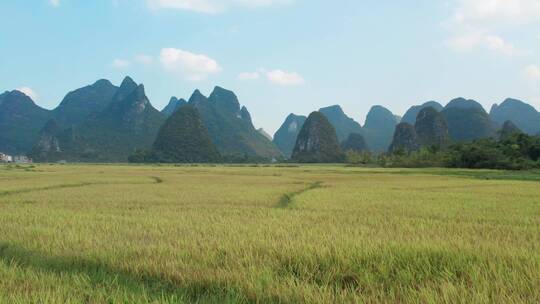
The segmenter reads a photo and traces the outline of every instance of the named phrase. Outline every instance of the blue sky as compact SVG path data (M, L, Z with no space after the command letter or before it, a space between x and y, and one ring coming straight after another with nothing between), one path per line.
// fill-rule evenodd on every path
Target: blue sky
M106 77L117 85L126 74L144 84L151 102L160 110L174 96L186 98L197 88L208 95L215 84L233 90L250 110L256 125L273 133L289 113L305 114L324 106L340 104L349 115L362 123L371 105L380 104L400 115L411 105L434 99L443 104L458 96L476 99L488 108L508 97L520 98L540 109L540 0L417 0L403 1L381 0L176 0L10 0L0 2L0 90L21 89L36 97L36 102L46 108L54 108L67 92Z

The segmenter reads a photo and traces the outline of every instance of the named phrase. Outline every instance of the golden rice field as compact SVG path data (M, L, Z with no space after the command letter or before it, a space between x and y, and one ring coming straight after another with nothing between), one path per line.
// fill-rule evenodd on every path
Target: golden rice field
M486 171L348 168L341 166L243 166L214 166L38 165L34 166L0 166L0 303L540 303L540 173L517 173Z

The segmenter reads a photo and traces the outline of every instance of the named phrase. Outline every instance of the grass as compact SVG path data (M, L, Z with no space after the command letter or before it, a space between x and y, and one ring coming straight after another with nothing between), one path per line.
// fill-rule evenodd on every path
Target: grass
M336 166L212 166L36 165L32 166L0 166L0 303L401 303L539 303L540 299L540 186L537 172L517 172L429 169L367 169Z

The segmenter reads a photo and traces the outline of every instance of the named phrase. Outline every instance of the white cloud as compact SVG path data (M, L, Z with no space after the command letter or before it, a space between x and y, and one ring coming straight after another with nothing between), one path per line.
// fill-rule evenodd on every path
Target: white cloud
M135 61L137 61L139 63L146 65L152 64L154 62L154 58L152 56L144 54L139 54L135 56Z
M446 45L456 50L469 50L478 48L482 48L502 54L510 56L523 55L530 53L529 51L520 49L500 35L499 32L511 33L513 30L518 31L520 26L538 22L540 21L540 1L536 0L453 0L453 13L451 17L443 23L446 28L451 34L450 38L446 41Z
M524 24L540 20L540 1L536 0L455 0L457 5L451 21L456 24L463 24L468 25L473 24L477 26L493 26L505 24L507 25Z
M187 80L194 81L199 81L204 80L211 75L215 75L223 70L217 62L217 61L205 55L192 53L184 50L172 48L165 48L161 50L160 57L160 61L164 68L170 71L181 73Z
M540 80L540 66L536 65L530 65L525 68L525 72L528 77L533 80Z
M23 93L29 97L33 100L36 101L39 97L37 93L32 89L28 87L21 87L16 90Z
M114 59L112 65L115 68L120 68L118 69L126 68L130 66L131 66L131 62L127 60L116 58L118 59Z
M214 14L222 12L231 7L253 7L251 8L259 7L291 3L294 0L147 0L147 3L150 8L155 10L162 9L173 9L194 11L201 13Z
M304 78L299 74L295 72L288 72L280 70L272 70L274 71L270 71L266 72L266 76L268 80L272 83L279 85L286 86L294 86L303 85L305 82Z
M241 80L256 80L260 78L260 73L258 72L243 72L238 75L238 79Z
M51 5L56 7L60 5L60 0L49 0L49 2Z
M478 48L481 48L497 52L504 55L513 56L525 55L529 53L528 51L519 49L499 36L477 31L473 31L454 36L446 40L445 44L454 50L459 51L467 51Z

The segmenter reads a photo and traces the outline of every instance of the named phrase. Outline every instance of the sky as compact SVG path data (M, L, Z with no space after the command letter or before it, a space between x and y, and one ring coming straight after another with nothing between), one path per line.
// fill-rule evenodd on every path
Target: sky
M145 86L148 97L156 108L162 109L172 96L187 99L196 88L208 95L216 85L233 90L251 113L256 127L262 127L270 133L275 132L289 113L306 115L324 106L340 104L348 115L362 123L372 105L382 105L401 116L410 106L432 100L445 104L453 98L463 97L477 100L488 109L508 97L521 99L540 109L540 0L530 0L219 0L6 0L0 2L0 91L19 89L34 99L38 105L50 109L58 105L66 93L104 78L118 85L127 74Z

